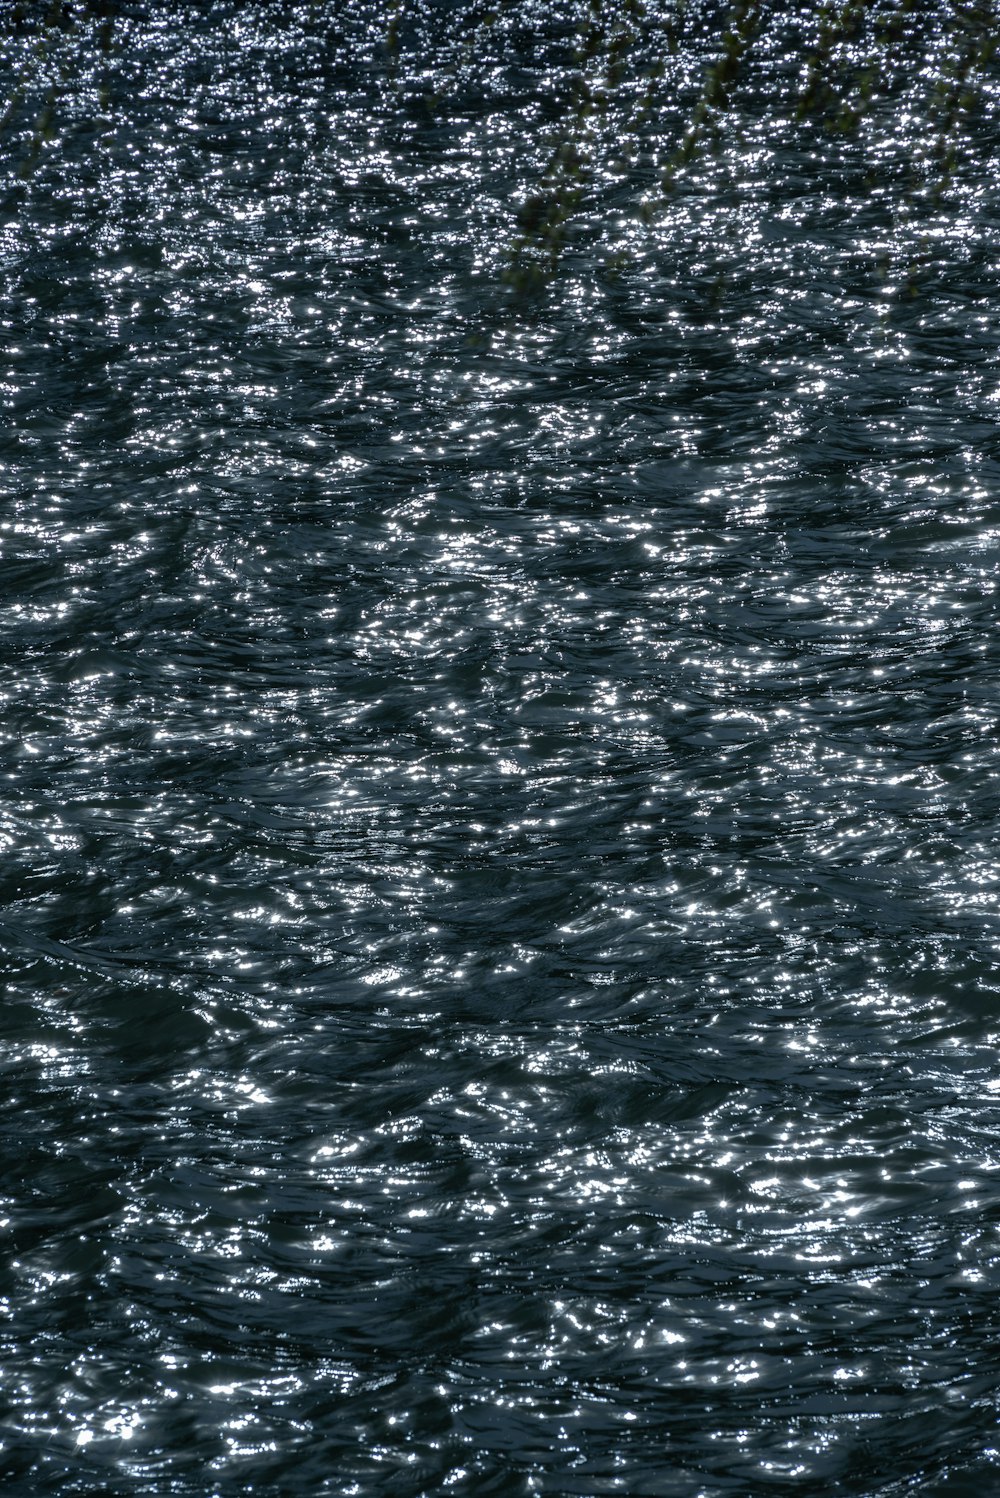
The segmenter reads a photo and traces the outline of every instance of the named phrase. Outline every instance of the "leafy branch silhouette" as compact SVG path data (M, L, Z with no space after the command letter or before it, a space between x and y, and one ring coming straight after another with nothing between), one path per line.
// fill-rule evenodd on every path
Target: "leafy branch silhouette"
M738 121L741 91L754 94L754 68L779 30L790 64L800 67L790 115L799 127L812 126L830 136L857 137L865 121L912 85L914 56L934 53L923 72L925 129L909 163L908 193L933 207L961 167L964 133L996 68L1000 31L997 0L945 0L932 10L914 0L840 0L791 18L779 0L733 0L708 32L704 8L679 0L578 0L565 45L570 92L538 176L520 201L511 205L512 235L508 245L506 279L513 288L526 291L554 275L570 242L574 223L592 204L596 183L612 152L619 163L641 157L644 139L667 118L676 122L675 142L635 190L635 216L649 224L657 220L709 150L719 143L728 121ZM98 109L109 108L115 64L132 46L119 0L16 0L0 14L0 35L20 38L22 67L0 115L0 149L21 150L15 171L24 180L32 175L55 136L59 108L81 57L104 60ZM530 36L533 12L527 0L495 0L494 5L464 5L438 21L454 44L453 77L474 64L502 23L514 17ZM415 32L425 8L416 0L388 0L379 13L388 76L399 77L408 30ZM677 82L676 65L687 44L706 58L699 83ZM447 77L425 101L431 111L446 103ZM179 11L178 25L196 27L204 18L194 10L189 21ZM312 13L319 26L325 7L317 2Z

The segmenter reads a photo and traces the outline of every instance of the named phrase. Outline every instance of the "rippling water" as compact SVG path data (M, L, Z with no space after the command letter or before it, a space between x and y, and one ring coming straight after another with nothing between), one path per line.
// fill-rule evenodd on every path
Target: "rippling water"
M574 5L403 8L393 46L385 7L329 5L132 6L109 57L68 28L41 61L30 25L7 42L7 77L63 69L52 140L31 165L33 112L7 124L0 231L3 431L0 610L3 1150L2 1453L6 1491L38 1494L671 1495L1000 1492L1000 921L997 585L1000 461L996 77L962 126L954 173L937 184L918 102L948 46L937 8L912 13L912 66L852 139L794 119L799 66L773 13L742 95L668 200L640 216L697 90L719 16L694 14L649 101L638 65L576 131L585 184L554 276L532 282L539 245L516 223L572 113Z

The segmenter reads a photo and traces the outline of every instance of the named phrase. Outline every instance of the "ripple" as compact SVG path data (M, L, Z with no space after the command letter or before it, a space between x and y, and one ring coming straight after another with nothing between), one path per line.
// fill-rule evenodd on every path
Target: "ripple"
M993 311L995 75L974 72L958 20L871 13L835 55L851 109L885 24L904 60L848 137L795 117L800 79L791 39L811 8L761 27L749 70L668 201L661 178L714 55L711 10L575 4L400 8L395 35L367 0L339 5L216 6L211 27L184 26L162 5L119 15L107 56L82 8L45 28L27 6L3 65L23 83L3 128L0 314L8 336L0 516L0 825L7 1144L1 1178L3 1473L11 1490L37 1493L674 1494L961 1492L994 1476L1000 1008L995 692L997 341ZM626 39L632 66L618 79L580 71ZM926 111L951 121L956 158L946 172ZM558 173L575 160L580 190L561 219ZM556 274L531 277L551 250L530 225L560 233ZM35 127L55 79L54 139ZM951 98L958 76L976 86L977 112Z

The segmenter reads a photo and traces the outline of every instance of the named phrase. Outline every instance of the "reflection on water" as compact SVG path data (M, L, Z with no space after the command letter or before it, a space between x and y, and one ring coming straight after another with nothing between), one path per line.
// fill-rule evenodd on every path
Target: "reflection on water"
M996 649L998 419L994 76L984 76L980 111L953 111L954 160L945 182L899 87L847 134L795 116L802 71L769 23L723 117L663 198L663 178L719 31L692 11L661 78L639 66L584 116L572 46L581 6L505 7L479 28L406 6L388 49L385 16L357 4L215 8L193 28L155 5L119 22L111 102L94 114L109 59L67 30L50 47L76 60L31 176L9 151L0 239L5 343L0 575L5 1120L2 1469L11 1492L52 1493L713 1495L986 1491L996 1481L1000 975ZM555 218L530 220L567 138L587 149L551 279L519 283L510 266L547 263ZM955 32L917 12L905 45L960 65ZM24 69L39 39L27 25L9 54ZM600 23L653 32L627 5Z

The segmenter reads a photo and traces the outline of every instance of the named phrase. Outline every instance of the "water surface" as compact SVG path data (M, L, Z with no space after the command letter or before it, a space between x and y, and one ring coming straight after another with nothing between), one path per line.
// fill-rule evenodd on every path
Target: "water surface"
M395 45L372 4L227 4L131 7L106 58L81 20L39 55L31 26L6 44L12 73L64 69L53 140L34 151L28 104L4 135L0 321L4 335L0 599L3 1162L2 1455L8 1491L60 1495L667 1495L983 1493L997 1483L1000 1168L997 589L1000 466L995 77L957 131L955 167L941 176L920 109L952 45L938 9L914 10L905 39L918 62L850 137L794 117L801 67L772 15L731 108L665 202L657 186L714 52L719 12L693 10L648 99L649 30L604 105L574 125L578 5L403 8ZM523 204L567 137L581 154L581 188L555 274Z

